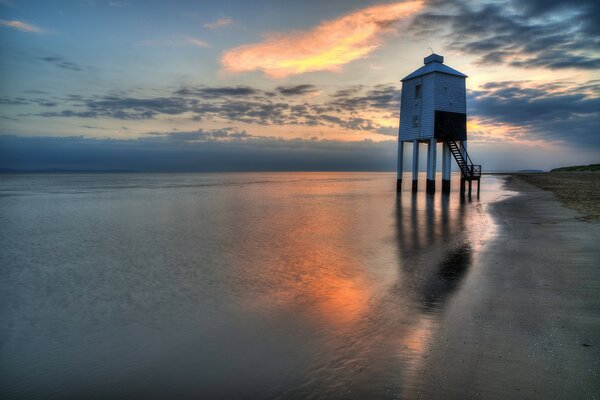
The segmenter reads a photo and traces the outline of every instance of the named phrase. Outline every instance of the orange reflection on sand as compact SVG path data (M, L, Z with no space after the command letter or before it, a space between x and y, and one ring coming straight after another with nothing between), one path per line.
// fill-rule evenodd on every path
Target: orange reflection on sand
M356 245L347 234L357 229L352 215L348 215L348 210L337 206L336 191L325 179L322 183L312 185L309 196L315 207L307 207L306 191L301 198L294 197L294 193L276 193L287 201L278 208L262 214L259 223L240 224L240 246L249 246L253 239L244 239L246 235L261 235L261 232L276 231L282 234L269 248L260 247L239 251L244 254L255 253L249 258L260 262L247 261L252 273L246 279L258 280L254 285L264 289L247 303L258 310L265 309L265 303L270 309L291 310L310 319L317 319L319 323L342 325L350 324L364 314L369 304L371 285L367 282L361 262L351 248ZM301 202L304 207L295 207L295 201Z
M435 327L435 323L433 319L425 315L423 315L416 325L408 331L405 335L400 338L401 339L400 343L402 347L408 350L415 355L422 355L426 350ZM411 362L411 366L416 369L417 365Z
M284 275L287 282L281 282L281 289L269 294L268 301L278 303L286 308L295 303L308 306L305 311L322 322L346 325L357 319L366 311L370 295L369 286L360 274L360 266L356 260L351 260L340 251L346 246L339 242L343 240L344 232L343 227L339 224L331 223L331 215L327 216L316 214L309 218L310 229L299 228L305 235L315 237L320 239L305 241L301 240L288 242L288 247L276 249L285 255L285 263L279 267L288 269L288 274ZM281 276L272 278L279 280ZM291 277L301 277L295 279Z
M369 298L369 293L365 288L365 284L358 280L340 278L340 277L329 276L323 281L322 285L305 287L304 290L308 289L309 293L316 300L317 309L325 319L336 324L348 324L357 319L363 314L367 307Z

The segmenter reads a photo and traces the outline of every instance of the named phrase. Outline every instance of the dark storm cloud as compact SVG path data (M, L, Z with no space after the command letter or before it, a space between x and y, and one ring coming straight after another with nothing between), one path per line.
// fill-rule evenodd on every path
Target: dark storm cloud
M478 55L480 64L507 64L517 67L531 68L538 67L553 69L573 68L582 69L595 69L600 67L600 59L597 55L597 50L600 45L599 25L600 3L596 1L550 1L525 0L502 6L495 4L464 1L457 1L449 3L434 3L428 10L415 18L412 28L417 36L443 35L449 47L470 54Z
M254 123L262 125L292 123L296 122L286 112L290 107L288 103L274 102L265 98L245 100L233 99L224 99L207 101L193 97L174 96L150 98L136 98L124 96L113 95L83 99L76 98L69 101L72 108L60 111L44 112L35 115L43 117L70 117L93 118L106 117L125 120L133 120L152 119L160 115L180 115L189 112L195 120L219 118L232 121ZM213 88L202 88L203 94ZM222 88L216 88L220 92Z
M175 91L175 95L184 96L192 96L207 99L217 99L227 97L244 97L261 94L263 91L247 86L232 86L212 87L202 86L204 87L192 88L181 88Z
M81 111L65 110L54 112L43 112L35 115L43 117L69 117L90 118L96 118L100 116L97 112L91 111ZM23 116L28 116L26 115L20 115Z
M81 125L79 126L86 129L101 130L107 130L107 128L97 126L85 125Z
M84 67L80 65L73 62L69 61L64 58L60 56L48 56L44 57L39 57L38 59L45 62L49 63L61 68L73 71L83 71Z
M317 88L313 85L309 84L299 84L301 85L285 86L277 86L276 91L285 96L293 96L304 95L310 93L316 92Z
M21 97L16 97L12 98L8 97L0 97L0 105L25 105L29 104L29 100L25 98Z
M509 124L519 127L516 135L525 135L529 138L568 142L577 146L589 146L600 147L600 136L598 132L600 125L600 85L598 81L593 81L580 85L569 83L557 83L540 84L524 81L491 82L482 86L480 90L469 92L469 106L471 114L491 124Z
M98 112L110 117L121 119L142 119L151 118L159 114L175 115L180 114L188 110L190 105L190 101L176 97L138 98L111 96L107 96L99 99L89 99L84 102L89 110Z
M364 87L363 85L355 85L348 88L340 89L331 95L333 97L347 97L352 96L356 94L361 91Z
M16 106L32 104L37 104L44 107L53 107L57 105L56 101L40 98L10 97L0 97L0 105L11 105Z
M393 170L395 165L395 145L393 141L375 143L370 141L348 142L329 140L284 139L269 137L251 137L242 131L228 129L226 139L214 138L216 131L203 131L148 135L142 138L126 140L108 139L91 139L80 137L23 137L8 135L0 136L0 169L18 169L39 170L43 169L96 170L112 169L142 171L249 171L290 170Z
M332 125L336 125L350 130L367 131L378 132L378 128L371 120L359 117L352 117L344 119L334 116L325 114L315 117L316 121L322 122L314 124L317 125L324 123L329 123Z
M382 110L397 113L399 109L401 89L397 86L391 85L375 85L372 89L368 90L364 94L358 93L360 89L353 91L355 89L337 91L333 96L334 100L329 103L330 106L340 110L359 112L367 110Z
M546 53L520 61L514 61L509 64L516 67L544 67L552 69L571 68L575 66L582 69L600 69L600 58L592 58L584 56L575 55L571 55L567 58L563 57L561 52L546 52Z
M43 117L112 118L124 120L152 119L161 116L184 115L196 121L214 121L284 126L289 125L313 127L323 126L340 128L345 130L376 133L391 136L397 136L397 125L383 126L369 116L375 115L397 121L400 99L400 87L395 85L378 85L373 87L355 86L339 89L330 95L321 94L314 104L299 96L273 96L264 91L250 87L205 87L175 91L163 97L142 98L119 95L83 97L79 95L67 96L63 101L63 109L39 112L35 115ZM507 124L520 127L518 135L572 142L575 146L597 145L598 114L600 91L600 81L591 81L581 84L563 81L551 82L543 84L521 81L485 83L479 90L469 93L469 115L480 119L489 124ZM52 105L57 99L30 98L20 97L13 99L3 99L4 103L14 104L17 108L24 104ZM312 88L285 87L292 92L299 93ZM242 133L230 133L242 138ZM274 90L280 94L282 86ZM209 137L215 138L218 132Z
M198 118L219 118L231 121L260 124L265 125L292 123L287 112L290 106L286 103L280 102L274 103L268 100L256 101L230 100L230 101L215 103L200 103L191 108Z
M43 112L36 115L46 117L72 117L91 118L106 117L127 120L133 120L150 119L160 114L173 115L181 114L190 110L195 102L177 97L137 98L113 95L86 99L74 98L77 109L70 109L53 112ZM80 110L81 106L86 109Z
M559 14L565 12L575 12L579 15L581 28L583 32L596 36L600 34L600 2L593 0L522 0L513 2L516 7L524 9L527 14L535 17Z
M363 115L369 112L388 112L387 117L398 118L400 88L393 85L378 85L373 87L357 86L336 91L332 96L323 95L318 103L309 103L298 96L318 91L317 86L304 84L292 86L278 86L273 93L246 86L180 88L165 96L150 98L142 98L116 94L105 96L92 96L87 98L80 95L70 95L62 99L63 110L44 111L33 114L39 117L111 118L125 120L136 120L153 119L161 115L168 115L172 116L186 114L194 121L219 120L266 125L336 126L346 129L380 133L390 131ZM57 106L56 99L34 99L20 98L11 100L18 104L34 103L46 107Z
M58 105L59 104L58 102L54 100L50 100L38 98L34 99L32 99L32 102L44 107L54 107Z

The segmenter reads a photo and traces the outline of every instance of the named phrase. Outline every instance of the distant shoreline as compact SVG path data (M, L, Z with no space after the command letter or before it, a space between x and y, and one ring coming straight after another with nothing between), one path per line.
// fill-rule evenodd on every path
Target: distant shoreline
M11 169L0 169L0 174L92 174L96 173L100 174L105 173L137 173L140 171L128 170L113 169L101 170L81 170L59 169L33 169L29 170Z
M391 170L253 170L237 171L233 170L197 171L189 170L191 171L146 171L122 169L58 169L54 168L44 169L22 169L0 168L0 175L3 174L96 174L119 173L152 174L171 174L212 173L251 173L264 172L275 173L279 172L284 173L296 172L300 173L313 172L349 172L347 173L364 172L394 173L397 171ZM523 171L498 171L488 172L484 171L482 175L501 175L524 174L532 174L547 173L546 171L538 170L525 170ZM441 171L437 171L437 175L441 174ZM458 173L458 171L453 171L453 173ZM425 173L424 170L419 173Z

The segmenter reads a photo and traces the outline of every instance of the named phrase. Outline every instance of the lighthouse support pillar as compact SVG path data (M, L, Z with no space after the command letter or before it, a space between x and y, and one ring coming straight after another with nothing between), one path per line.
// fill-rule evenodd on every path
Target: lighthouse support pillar
M403 141L399 141L398 144L397 168L397 180L396 191L399 192L401 191L402 182L403 168L404 143Z
M447 143L443 141L442 146L443 146L442 155L442 193L449 193L451 188L451 154L450 149Z
M417 192L418 190L418 182L419 150L419 144L418 140L414 140L413 142L413 146L412 169L412 192Z
M435 138L429 139L428 146L427 173L427 177L426 188L427 193L435 193L435 187L436 165L436 158L437 156L436 151L436 147L437 143Z

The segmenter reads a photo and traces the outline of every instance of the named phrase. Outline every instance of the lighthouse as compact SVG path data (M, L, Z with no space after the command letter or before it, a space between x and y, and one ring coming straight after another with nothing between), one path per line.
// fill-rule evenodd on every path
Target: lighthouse
M444 58L437 54L432 54L424 58L424 65L401 80L402 86L398 148L397 181L397 190L401 191L403 167L404 149L406 143L412 143L412 190L417 192L418 184L419 145L423 143L427 145L427 173L426 190L430 193L435 192L436 163L438 143L442 145L442 192L450 192L452 157L456 161L461 172L461 191L464 192L464 183L468 181L470 194L472 181L478 181L478 194L482 166L473 164L467 152L466 75L444 64Z

